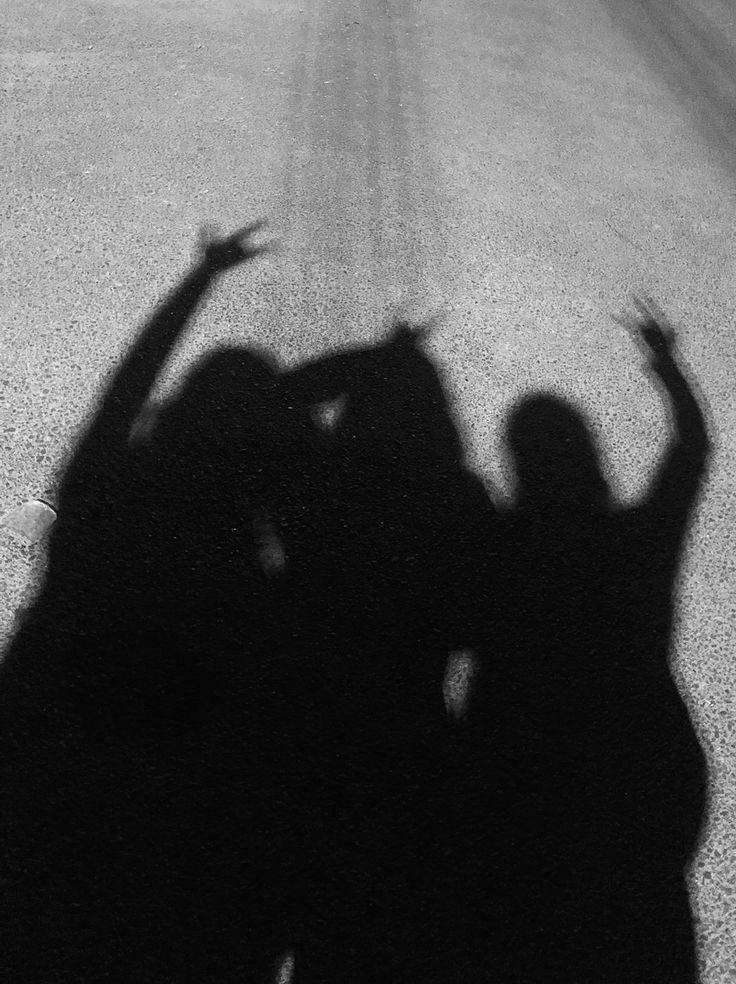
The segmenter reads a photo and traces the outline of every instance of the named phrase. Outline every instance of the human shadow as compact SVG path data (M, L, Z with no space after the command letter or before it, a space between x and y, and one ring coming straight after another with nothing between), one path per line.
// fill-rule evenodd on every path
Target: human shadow
M440 373L421 345L422 333L400 324L385 344L335 355L293 372L290 383L308 402L343 399L343 411L328 442L330 538L321 575L297 589L302 603L314 612L309 639L302 634L302 701L313 701L312 727L302 763L301 799L294 808L302 829L302 842L294 854L306 860L297 880L304 903L294 928L296 981L413 981L436 978L448 952L444 913L448 840L453 836L446 802L453 738L443 702L443 678L449 653L467 643L469 614L466 601L477 536L491 524L494 508L481 482L465 466L462 445Z
M706 763L685 705L671 676L668 656L673 627L675 582L689 518L702 480L709 445L702 412L672 352L672 343L650 311L642 306L643 320L636 328L650 356L650 368L674 413L674 434L645 499L632 509L614 506L587 420L572 404L549 392L526 395L512 411L506 432L517 475L516 506L502 518L503 533L487 548L495 554L496 591L486 595L487 624L481 673L473 700L464 777L462 837L467 844L457 866L459 890L477 901L464 912L467 952L473 954L473 979L601 984L628 981L693 983L697 978L693 925L685 879L686 868L696 846L706 803Z
M703 419L664 333L651 318L640 329L675 411L676 435L646 501L632 511L613 508L585 420L572 408L549 394L526 398L513 413L508 433L520 480L517 508L501 518L481 481L468 470L443 378L421 343L425 333L399 324L383 343L334 354L285 373L255 349L218 349L197 365L149 431L132 426L183 328L218 274L257 255L248 230L206 246L203 258L156 310L111 382L64 475L45 584L5 657L1 670L4 971L26 982L121 979L143 981L270 981L278 954L293 950L298 982L443 980L694 981L692 926L683 872L697 837L705 796L704 759L667 665L677 559L709 449ZM456 729L444 711L442 684L449 653L477 649L482 669L465 728ZM342 410L332 426L316 426L314 407L337 400Z
M448 750L442 683L447 654L467 635L463 609L477 529L486 527L492 507L479 481L468 472L441 378L420 344L422 333L401 325L381 344L329 356L287 373L255 349L215 349L193 368L175 399L150 420L144 413L152 386L201 300L221 273L258 255L250 229L207 245L202 259L160 305L113 376L63 476L46 580L2 664L3 915L8 941L3 969L18 981L268 981L279 953L295 950L298 978L416 979L444 954L438 922L448 821L443 799ZM343 399L346 411L331 429L315 425L315 405Z
M267 979L281 940L279 912L268 909L266 859L281 855L277 780L269 763L284 756L275 721L281 713L274 676L271 582L283 563L277 527L282 513L273 501L288 486L293 503L314 429L308 414L284 406L275 366L262 352L232 348L215 350L194 367L176 398L163 408L150 432L134 426L155 381L197 306L221 273L258 255L250 227L224 240L207 242L200 260L147 321L107 388L63 475L45 582L2 663L3 918L8 943L1 962L12 979L27 981L127 980L162 981Z

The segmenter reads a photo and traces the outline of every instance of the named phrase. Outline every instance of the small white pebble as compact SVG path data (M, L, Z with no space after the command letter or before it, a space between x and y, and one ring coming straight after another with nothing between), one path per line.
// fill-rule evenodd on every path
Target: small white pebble
M31 543L39 541L50 529L57 517L56 512L47 504L39 500L30 500L7 513L0 520L0 524Z

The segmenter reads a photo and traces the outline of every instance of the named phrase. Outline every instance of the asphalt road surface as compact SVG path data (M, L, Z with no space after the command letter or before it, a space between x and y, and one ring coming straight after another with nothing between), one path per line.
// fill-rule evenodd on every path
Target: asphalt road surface
M711 810L691 879L705 984L736 978L736 752L734 586L736 539L733 286L736 213L736 16L727 0L139 0L55 0L55 4L3 0L0 82L2 86L2 377L0 381L0 513L36 496L53 501L58 471L104 379L157 299L188 266L198 225L211 220L227 229L264 215L281 248L252 268L230 273L205 305L170 368L169 383L202 351L223 339L264 345L286 363L381 336L397 304L420 316L444 309L444 320L429 344L447 377L473 465L502 496L511 491L502 440L504 411L526 389L554 387L589 412L620 500L630 502L644 491L666 439L666 413L631 341L613 321L634 289L650 292L680 328L680 348L706 404L717 449L689 539L681 581L673 668L711 761ZM5 639L43 564L43 549L1 529L0 630Z

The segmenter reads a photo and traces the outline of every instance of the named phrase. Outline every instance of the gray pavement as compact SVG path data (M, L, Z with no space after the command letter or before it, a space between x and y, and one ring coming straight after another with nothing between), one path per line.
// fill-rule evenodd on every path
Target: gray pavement
M712 795L709 823L691 877L705 984L736 979L736 735L734 641L736 418L732 300L736 211L736 19L727 0L513 0L186 0L56 0L55 4L2 0L2 278L0 413L0 514L35 496L53 501L58 470L104 379L150 307L188 265L197 225L211 219L227 228L266 215L282 248L252 269L231 273L207 302L171 367L164 388L204 349L223 339L264 344L287 363L379 336L397 303L421 314L446 304L446 320L430 344L446 375L474 466L503 497L511 492L501 436L505 409L522 391L550 386L574 398L590 414L622 502L641 496L665 442L665 412L632 344L612 320L634 288L650 291L681 329L681 349L708 406L717 449L691 534L680 586L678 636L672 664L710 758ZM43 543L33 546L0 528L0 635L4 639L43 567Z

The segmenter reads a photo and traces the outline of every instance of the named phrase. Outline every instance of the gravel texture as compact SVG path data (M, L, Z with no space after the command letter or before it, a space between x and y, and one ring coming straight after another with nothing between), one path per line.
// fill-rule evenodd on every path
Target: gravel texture
M0 380L0 515L33 498L53 503L57 475L102 384L151 306L187 267L198 224L213 219L226 229L265 215L282 248L252 267L228 275L204 306L172 364L165 387L203 350L222 340L256 342L288 363L379 336L397 303L419 314L446 305L445 320L430 344L446 375L474 467L504 496L511 490L502 440L504 412L523 390L550 386L574 399L589 413L622 502L642 495L666 440L666 413L630 339L612 320L634 289L650 292L680 328L680 348L706 402L716 449L683 564L673 668L710 758L712 798L709 821L691 876L705 984L736 979L736 737L734 643L736 417L732 315L735 203L736 22L727 0L540 0L309 0L57 0L54 4L2 0L2 253L0 334L5 369ZM0 528L0 635L5 638L43 568L43 548Z

